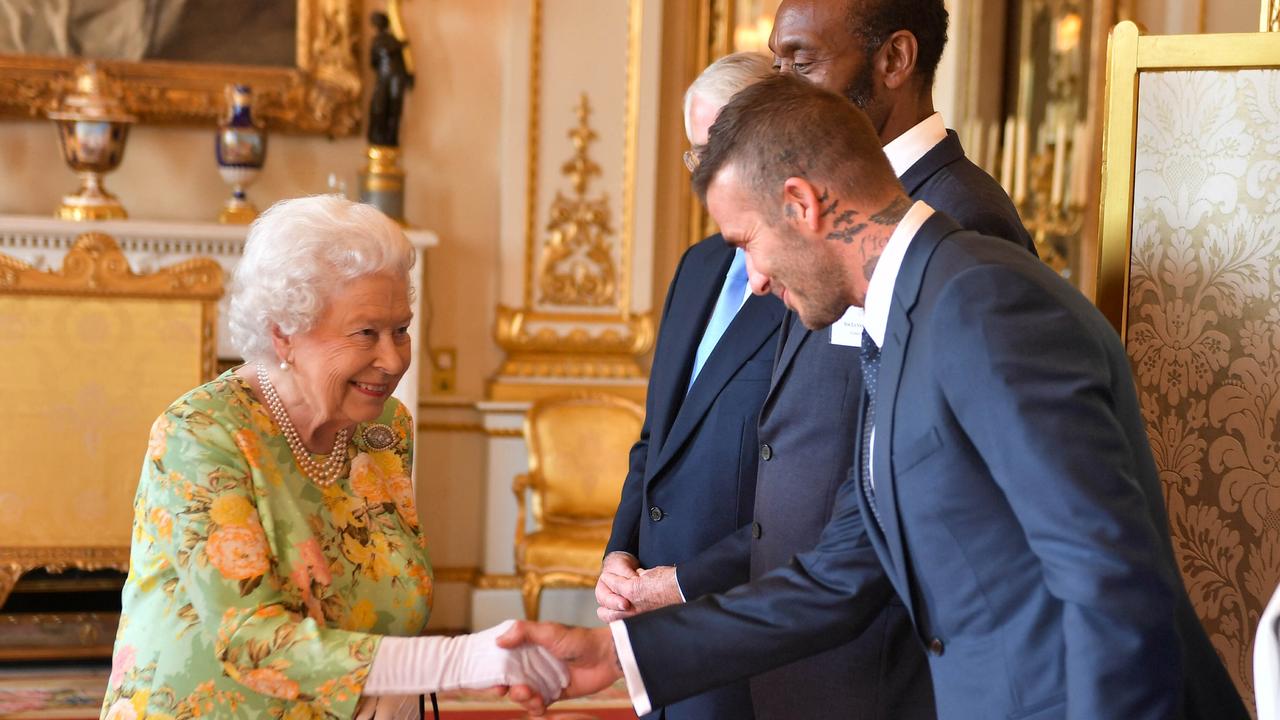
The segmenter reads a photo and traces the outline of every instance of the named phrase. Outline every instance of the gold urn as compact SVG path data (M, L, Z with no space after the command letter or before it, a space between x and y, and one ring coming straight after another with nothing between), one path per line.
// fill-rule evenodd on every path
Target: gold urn
M102 176L117 167L122 159L129 128L136 118L125 110L117 94L112 93L109 78L91 62L80 66L76 69L73 90L62 97L47 116L57 123L64 158L73 171L80 175L80 187L74 194L66 195L56 213L57 217L76 221L123 218L128 216L120 201L103 187Z

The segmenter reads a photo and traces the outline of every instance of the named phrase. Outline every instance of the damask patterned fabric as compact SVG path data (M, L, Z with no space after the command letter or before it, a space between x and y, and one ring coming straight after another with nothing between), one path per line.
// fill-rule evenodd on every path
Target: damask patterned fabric
M101 717L119 720L142 718L346 718L352 715L381 635L419 635L426 623L432 599L432 577L414 503L411 482L413 423L405 408L392 398L378 421L393 427L399 442L384 451L366 446L359 425L349 449L350 474L324 489L299 472L284 438L243 380L231 371L177 400L153 425L134 507L131 565L123 594L123 612Z
M1244 698L1253 697L1252 642L1261 611L1280 581L1280 188L1280 70L1144 72L1140 83L1127 337L1152 447L1163 478L1175 550L1192 601Z

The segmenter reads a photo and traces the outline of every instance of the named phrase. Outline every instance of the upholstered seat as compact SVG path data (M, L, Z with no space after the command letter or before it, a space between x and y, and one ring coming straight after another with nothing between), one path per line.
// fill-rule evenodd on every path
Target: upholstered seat
M527 619L537 619L543 587L594 587L627 469L630 448L638 438L643 420L643 409L628 400L606 395L580 395L541 400L533 405L525 418L524 433L529 452L529 472L516 477L513 488L517 501L515 552L517 573L522 577L522 593ZM526 489L529 495L534 530L526 532Z

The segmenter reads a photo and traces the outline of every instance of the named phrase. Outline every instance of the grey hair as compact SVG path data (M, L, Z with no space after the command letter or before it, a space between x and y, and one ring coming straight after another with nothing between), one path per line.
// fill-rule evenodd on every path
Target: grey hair
M729 102L733 96L748 86L774 74L772 58L762 53L753 51L744 51L723 56L705 68L687 89L683 101L684 123L687 136L692 143L691 111L692 101L695 95L721 107Z
M416 260L413 248L398 225L374 207L333 195L319 195L279 201L259 216L250 227L241 261L237 264L231 284L228 319L232 343L247 362L275 360L271 336L275 326L285 335L304 333L313 327L334 291L347 282L364 276L386 273L408 280L413 294L409 272Z

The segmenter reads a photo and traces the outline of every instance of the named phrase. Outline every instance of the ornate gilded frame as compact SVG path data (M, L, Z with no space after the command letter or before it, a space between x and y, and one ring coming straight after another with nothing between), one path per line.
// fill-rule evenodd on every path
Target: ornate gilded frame
M1128 298L1132 228L1139 74L1170 70L1214 69L1231 70L1280 66L1280 43L1275 35L1256 33L1166 36L1142 36L1134 23L1126 21L1113 28L1107 56L1107 91L1103 122L1103 167L1098 246L1098 266L1095 304L1124 338L1128 323Z
M151 61L147 62L98 61L100 66L121 83L126 107L144 123L213 124L224 107L224 87L230 82L249 84L255 90L255 113L264 118L273 130L340 136L356 133L362 120L359 47L361 0L297 0L296 62L293 68ZM42 118L82 59L0 55L0 116Z
M80 236L66 255L61 270L54 272L43 271L7 255L0 254L0 295L65 295L91 297L114 297L188 299L199 300L201 304L201 343L202 375L211 380L216 370L216 349L215 334L217 303L223 292L222 269L215 260L201 258L185 261L146 275L135 275L115 240L107 234L89 232ZM93 570L109 568L123 571L127 569L129 551L127 547L0 547L0 602L1 606L23 572L38 568L59 572L69 569Z

